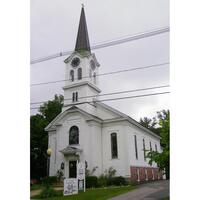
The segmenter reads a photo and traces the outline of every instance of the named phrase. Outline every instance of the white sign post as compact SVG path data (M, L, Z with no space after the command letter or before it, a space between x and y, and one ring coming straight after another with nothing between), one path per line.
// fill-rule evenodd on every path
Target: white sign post
M67 178L69 179L64 179L64 190L63 194L64 196L69 195L78 194L78 180L75 178Z
M80 191L84 191L85 193L85 163L83 162L79 162L77 166L77 175L78 183L78 187Z

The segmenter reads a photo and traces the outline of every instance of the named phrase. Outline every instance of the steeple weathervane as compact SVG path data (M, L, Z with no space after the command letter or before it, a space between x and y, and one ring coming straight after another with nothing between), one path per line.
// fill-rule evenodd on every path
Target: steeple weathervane
M90 47L89 38L88 34L86 21L84 9L84 4L82 4L81 14L80 19L78 31L76 42L75 51L85 50L91 52Z

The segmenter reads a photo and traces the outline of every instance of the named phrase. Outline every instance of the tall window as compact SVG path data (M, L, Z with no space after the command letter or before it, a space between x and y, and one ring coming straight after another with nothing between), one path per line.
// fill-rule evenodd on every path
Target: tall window
M82 78L82 68L78 68L78 80L81 80Z
M157 145L155 143L155 150L157 153Z
M152 152L152 148L151 141L150 142L150 152ZM152 166L152 162L150 165ZM152 156L151 157L152 159Z
M150 151L152 151L152 146L150 141Z
M134 135L135 149L135 154L137 160L138 158L138 154L137 143L137 139L136 135Z
M75 144L79 144L79 130L77 126L72 126L69 131L69 143L70 145Z
M111 154L113 159L116 158L118 158L118 154L117 143L117 134L116 133L112 133L111 136Z
M70 70L70 79L73 83L74 79L74 70Z
M143 145L144 157L145 162L146 160L146 151L145 144L145 140L143 138Z

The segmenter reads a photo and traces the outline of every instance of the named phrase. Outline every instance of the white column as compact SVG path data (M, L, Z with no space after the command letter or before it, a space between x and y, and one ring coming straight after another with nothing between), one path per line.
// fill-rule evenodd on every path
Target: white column
M138 167L137 170L137 172L138 180L136 181L140 182L139 171Z
M147 168L145 168L145 171L146 181L148 181L148 177Z
M153 180L155 180L154 173L154 171L152 167L152 172Z

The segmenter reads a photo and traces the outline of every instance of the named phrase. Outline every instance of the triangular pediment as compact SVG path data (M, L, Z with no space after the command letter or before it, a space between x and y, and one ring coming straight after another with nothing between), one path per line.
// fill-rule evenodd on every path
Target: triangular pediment
M102 118L101 120L100 118L88 113L81 109L76 106L71 106L71 107L61 113L51 122L49 124L45 129L45 131L49 131L56 128L56 126L62 125L62 119L65 117L69 114L74 113L78 113L85 117L86 120L93 120L100 123L102 122Z

